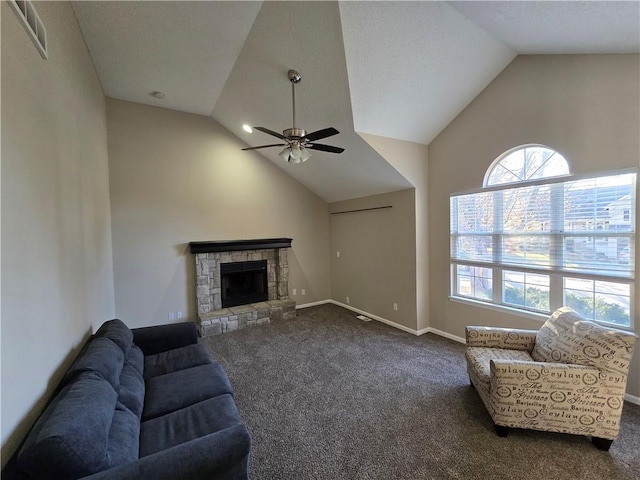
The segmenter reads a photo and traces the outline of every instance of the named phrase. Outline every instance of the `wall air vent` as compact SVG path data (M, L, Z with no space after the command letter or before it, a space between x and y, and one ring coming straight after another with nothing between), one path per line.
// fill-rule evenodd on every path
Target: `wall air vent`
M44 59L48 59L47 48L47 41L46 30L31 1L27 0L8 0L8 2L20 20L23 26L40 54Z

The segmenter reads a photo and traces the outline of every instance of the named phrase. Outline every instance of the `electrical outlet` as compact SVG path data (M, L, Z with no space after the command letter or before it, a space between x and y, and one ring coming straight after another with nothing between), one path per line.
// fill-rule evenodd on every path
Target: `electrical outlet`
M183 312L179 311L176 314L176 318L179 319L181 319L183 316Z
M297 295L297 289L293 288L295 289L292 289L292 295L295 295L293 296Z
M302 296L306 295L306 291L305 289L301 289L301 294Z
M339 257L340 259L340 251L337 251L336 255L338 259Z
M175 313L173 312L169 312L168 315L168 320L175 320Z
M349 304L350 304L350 299L348 295L346 298L346 303Z
M398 310L398 305L397 303L393 303L393 310L396 311Z

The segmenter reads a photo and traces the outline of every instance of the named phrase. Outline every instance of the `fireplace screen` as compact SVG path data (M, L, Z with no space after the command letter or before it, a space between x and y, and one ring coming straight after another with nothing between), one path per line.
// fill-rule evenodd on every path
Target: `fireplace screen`
M265 301L268 300L267 273L267 260L225 263L220 265L221 281L221 300L223 308Z

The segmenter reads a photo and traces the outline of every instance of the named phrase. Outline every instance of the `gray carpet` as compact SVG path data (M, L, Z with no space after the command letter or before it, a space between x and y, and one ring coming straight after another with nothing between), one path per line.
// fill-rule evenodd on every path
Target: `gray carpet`
M234 387L236 402L251 433L253 442L250 463L251 480L322 479L554 479L640 479L640 406L625 403L621 433L608 453L597 450L586 437L512 429L508 438L496 437L490 418L477 394L469 385L465 367L463 345L432 334L417 337L375 321L365 323L355 318L356 314L331 304L299 310L297 319L247 329L200 340L225 367Z

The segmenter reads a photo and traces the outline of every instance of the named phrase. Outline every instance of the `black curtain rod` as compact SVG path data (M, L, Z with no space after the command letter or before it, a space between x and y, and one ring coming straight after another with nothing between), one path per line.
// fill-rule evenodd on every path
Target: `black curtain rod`
M388 206L374 207L370 208L358 209L343 211L335 212L331 212L332 215L341 214L352 213L359 212L376 210L383 209L392 208L392 205L386 205Z

